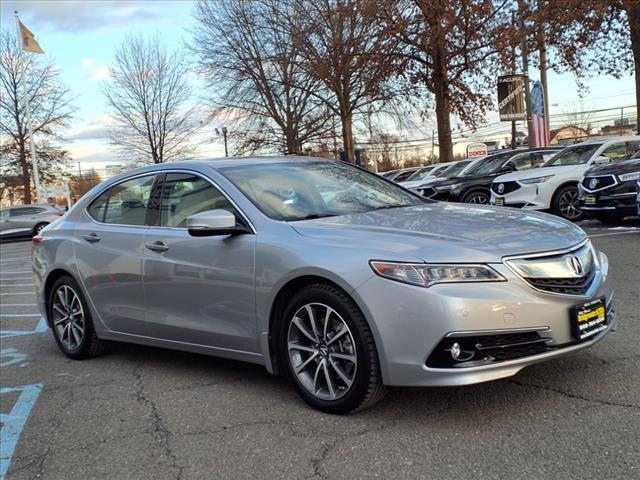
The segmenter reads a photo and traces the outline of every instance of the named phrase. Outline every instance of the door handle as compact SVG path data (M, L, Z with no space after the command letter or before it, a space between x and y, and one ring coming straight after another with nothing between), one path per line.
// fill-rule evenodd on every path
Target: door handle
M167 245L160 241L156 241L154 242L145 244L145 248L159 253L166 252L169 248Z
M82 238L88 242L91 243L95 243L100 241L101 240L99 236L95 233L91 233L86 235L85 236L84 234Z

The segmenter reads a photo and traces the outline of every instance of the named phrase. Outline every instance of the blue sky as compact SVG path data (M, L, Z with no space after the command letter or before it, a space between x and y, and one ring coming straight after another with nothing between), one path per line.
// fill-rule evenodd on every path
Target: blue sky
M15 31L13 11L18 10L22 20L34 33L45 52L54 57L64 80L77 96L78 111L69 130L65 134L64 148L69 150L75 162L82 162L83 168L94 165L101 170L108 164L121 163L103 136L110 120L101 91L101 85L108 75L108 66L112 61L115 50L128 34L152 35L158 32L169 47L181 48L190 37L189 29L193 26L193 2L188 0L104 1L24 1L8 0L1 3L1 29ZM633 76L627 74L623 79L617 80L611 77L594 77L585 82L590 88L581 104L586 109L610 108L635 105ZM580 101L575 82L570 74L558 75L551 73L549 79L551 114L569 110ZM221 155L224 149L213 132L213 125L203 134L213 142L201 149L200 155ZM420 132L399 132L411 139L424 134ZM489 114L488 120L494 123L498 117ZM534 70L530 75L535 79L538 73Z

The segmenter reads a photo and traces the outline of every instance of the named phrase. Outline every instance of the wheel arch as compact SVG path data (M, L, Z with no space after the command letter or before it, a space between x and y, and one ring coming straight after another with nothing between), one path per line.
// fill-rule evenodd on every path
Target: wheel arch
M460 201L461 203L465 203L464 201L467 197L473 193L477 192L481 192L487 194L490 199L491 195L491 192L490 187L482 186L484 185L474 185L465 190L460 197Z
M566 180L556 187L551 197L551 200L550 205L553 205L555 201L559 191L563 188L567 186L577 186L580 182L577 180Z

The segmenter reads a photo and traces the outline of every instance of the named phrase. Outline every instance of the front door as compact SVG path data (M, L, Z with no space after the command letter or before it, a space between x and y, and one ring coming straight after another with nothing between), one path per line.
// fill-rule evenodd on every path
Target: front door
M75 252L78 266L85 289L103 324L109 329L117 332L140 335L146 335L146 306L144 296L142 277L142 267L144 234L149 221L149 203L156 175L146 175L120 183L110 188L95 199L84 213L85 221L79 223L76 232Z
M168 173L165 178L160 209L160 227L149 228L145 236L144 279L147 302L149 335L157 338L247 352L258 352L255 310L254 261L255 247L255 234L191 237L186 228L186 221L189 216L206 210L223 209L238 213L229 201L209 180L191 173Z

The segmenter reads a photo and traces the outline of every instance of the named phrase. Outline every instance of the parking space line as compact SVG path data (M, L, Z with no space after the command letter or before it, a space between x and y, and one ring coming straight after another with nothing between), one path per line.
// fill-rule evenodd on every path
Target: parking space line
M0 439L0 480L4 480L9 469L14 452L23 429L34 405L43 388L43 384L33 384L21 386L0 388L0 394L14 393L19 391L20 394L9 414L0 413L0 421L2 424Z
M1 277L2 276L14 274L20 273L18 274L31 273L33 272L30 270L3 270L0 276Z
M31 279L34 277L32 276L14 276L6 278L4 278L1 274L0 276L0 280L7 280L11 281L16 280Z
M47 322L44 317L41 317L39 321L34 330L0 330L0 338L5 338L21 336L25 336L35 334L46 333L49 329Z
M33 286L33 284L29 283L25 284L0 284L0 287L16 287Z
M39 313L36 313L32 314L0 314L0 318L4 318L21 317L39 317L42 315Z
M23 292L5 293L0 293L0 296L4 296L19 295L34 295L34 294L33 290L32 292Z
M25 259L32 258L28 256L22 256L20 257L13 257L7 258L0 260L0 264L20 262Z
M0 306L5 307L22 307L33 306L37 306L37 304L33 303L17 303L11 304L1 303Z

